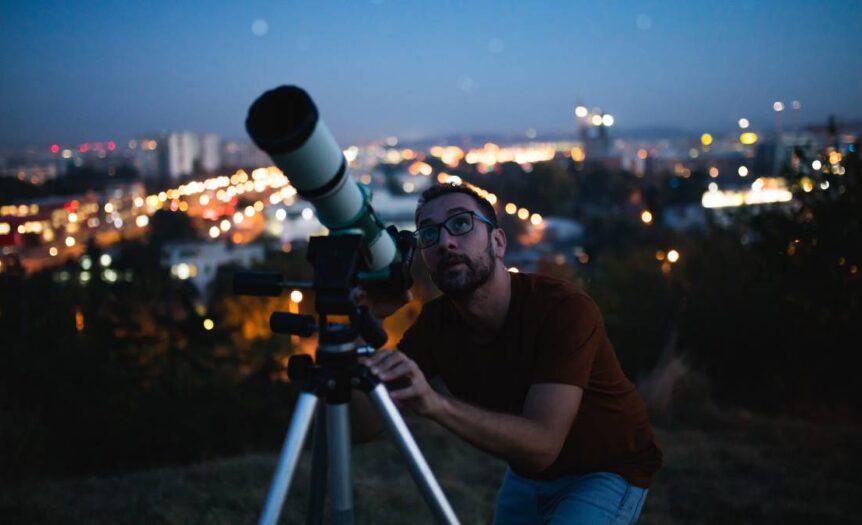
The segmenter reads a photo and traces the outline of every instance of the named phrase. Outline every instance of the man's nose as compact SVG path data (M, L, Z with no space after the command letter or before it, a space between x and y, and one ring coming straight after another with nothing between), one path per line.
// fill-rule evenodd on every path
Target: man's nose
M456 248L457 246L456 236L449 233L446 228L442 228L441 227L437 245L438 250L442 252L449 251Z

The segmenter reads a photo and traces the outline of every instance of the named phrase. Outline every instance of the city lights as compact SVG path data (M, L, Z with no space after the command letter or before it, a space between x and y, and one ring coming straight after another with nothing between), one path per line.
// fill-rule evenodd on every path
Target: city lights
M295 290L291 291L290 296L289 296L291 301L298 304L302 302L303 298L303 293L299 290Z
M585 106L581 105L580 105L575 108L575 113L576 117L581 118L585 118L588 114L588 110Z
M667 260L672 263L676 263L679 259L680 255L678 251L674 249L672 249L667 252Z
M740 177L744 177L748 176L749 172L749 169L745 166L739 166L738 171L737 169L738 174Z
M751 132L746 132L741 134L740 135L739 140L742 144L749 145L755 144L758 140L758 134Z
M651 212L647 210L644 210L641 214L641 219L644 224L651 224L653 220L653 216Z
M773 109L775 112L779 112L783 111L785 107L784 106L783 102L779 101L775 101L773 104Z
M701 135L700 139L703 146L710 146L713 142L713 136L709 133L705 133Z
M787 188L783 179L775 178L760 178L752 184L751 190L746 191L730 190L721 191L717 189L705 192L702 197L702 206L709 209L789 202L793 199L793 194Z
M203 326L205 330L209 331L213 329L214 327L214 322L211 318L207 318L203 320Z
M578 162L583 162L586 156L583 148L578 146L574 146L570 151L571 157L573 161Z
M750 125L749 119L745 118L741 118L738 120L738 124L739 128L743 129L747 129Z
M602 124L607 127L609 127L613 126L614 122L614 118L611 114L606 114L602 116Z
M177 277L182 280L185 280L189 278L191 274L191 269L188 263L181 263L176 266L174 271Z

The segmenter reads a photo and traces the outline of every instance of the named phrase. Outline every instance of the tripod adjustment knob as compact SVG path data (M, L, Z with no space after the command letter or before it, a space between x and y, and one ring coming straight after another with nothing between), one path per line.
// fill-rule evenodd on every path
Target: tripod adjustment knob
M288 377L293 381L304 381L309 379L311 375L311 371L314 365L312 357L306 354L300 354L289 357L287 369Z
M372 313L368 307L363 305L358 308L358 314L356 317L360 335L371 346L377 348L382 347L388 339L388 335L380 321L374 317Z
M370 356L376 352L375 348L369 345L361 345L356 347L356 352L357 356L361 357Z

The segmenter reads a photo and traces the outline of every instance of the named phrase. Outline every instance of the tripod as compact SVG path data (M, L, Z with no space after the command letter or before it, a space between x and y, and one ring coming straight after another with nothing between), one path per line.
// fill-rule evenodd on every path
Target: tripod
M353 509L349 405L353 388L368 394L408 465L410 473L439 523L459 524L455 514L383 383L358 361L360 356L369 354L385 343L388 335L366 307L357 307L352 299L351 290L356 278L356 268L361 238L355 235L311 238L308 257L315 269L316 306L321 324L316 326L311 316L278 312L271 314L270 325L273 331L307 337L317 331L320 337L315 361L308 355L291 356L288 364L288 377L302 386L271 484L264 509L259 520L259 525L275 525L294 476L302 448L314 420L314 430L308 524L322 524L328 470L333 524L353 525ZM234 276L234 288L236 292L256 295L277 295L286 286L277 275L245 273ZM329 316L349 317L350 323L329 323ZM360 336L372 346L355 343Z

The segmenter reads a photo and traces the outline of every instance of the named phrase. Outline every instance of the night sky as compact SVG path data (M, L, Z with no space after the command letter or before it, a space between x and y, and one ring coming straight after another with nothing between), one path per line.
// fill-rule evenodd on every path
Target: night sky
M862 1L621 1L609 0L540 2L339 0L261 2L249 1L102 1L72 2L4 0L0 12L0 144L121 140L157 130L211 131L230 138L245 138L243 123L249 104L264 90L287 82L304 86L320 106L324 118L342 144L367 141L390 135L411 139L458 133L517 133L533 127L540 134L574 129L572 109L579 102L611 112L621 129L672 127L696 132L730 130L739 117L748 117L757 130L774 126L773 102L799 100L803 107L791 117L801 122L822 122L830 112L842 118L862 117Z

